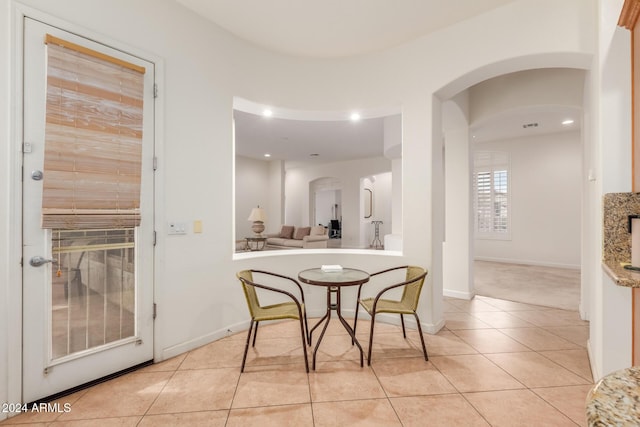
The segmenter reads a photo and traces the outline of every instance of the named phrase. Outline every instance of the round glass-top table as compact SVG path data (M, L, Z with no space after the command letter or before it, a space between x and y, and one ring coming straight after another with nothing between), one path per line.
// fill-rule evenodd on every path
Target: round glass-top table
M360 352L360 363L363 368L363 350L355 335L353 329L342 316L341 311L341 287L355 286L368 282L370 277L369 273L358 269L344 268L337 270L325 270L321 268L314 268L301 271L298 276L299 280L304 283L315 286L322 286L326 288L327 294L327 306L325 314L309 332L310 346L313 331L324 322L324 326L321 332L313 352L313 368L315 371L316 365L316 354L331 318L331 311L335 311L340 322L352 338L352 343L356 345ZM335 302L332 301L332 294L335 294Z
M315 268L301 271L298 276L299 280L308 284L320 286L350 286L359 285L368 281L370 277L369 273L361 270L349 268L343 268L340 270L324 270L320 268Z

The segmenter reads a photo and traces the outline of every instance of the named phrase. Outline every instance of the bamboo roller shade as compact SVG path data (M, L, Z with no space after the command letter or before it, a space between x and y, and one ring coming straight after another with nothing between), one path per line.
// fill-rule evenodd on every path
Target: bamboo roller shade
M144 68L63 40L47 35L47 82L42 221L42 228L72 229L119 228L137 226L140 222L140 194L142 145Z

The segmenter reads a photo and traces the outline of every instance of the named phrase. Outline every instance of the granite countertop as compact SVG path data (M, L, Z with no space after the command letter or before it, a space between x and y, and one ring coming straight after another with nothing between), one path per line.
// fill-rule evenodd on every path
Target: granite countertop
M586 404L588 426L636 426L640 424L640 367L632 367L611 373L600 380L588 394Z
M617 285L622 286L636 288L640 288L640 271L636 271L628 270L622 267L621 263L616 261L606 261L606 259L603 263L604 270L614 281Z
M640 273L622 268L621 263L629 263L631 259L631 234L629 230L629 215L640 215L640 193L608 193L603 196L603 268L618 286L635 287L640 288Z

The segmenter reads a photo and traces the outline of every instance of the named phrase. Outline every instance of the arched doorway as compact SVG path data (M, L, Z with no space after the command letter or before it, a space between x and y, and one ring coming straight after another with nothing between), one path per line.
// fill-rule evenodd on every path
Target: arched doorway
M447 97L439 104L442 114L443 147L445 208L446 223L441 225L445 227L445 236L443 240L443 295L469 299L476 294L473 282L474 272L473 263L477 250L474 237L473 194L473 144L477 136L476 131L478 103L469 98L475 94L468 85L465 89ZM572 73L579 76L575 84L575 89L579 94L580 98L577 104L574 99L565 105L572 106L577 113L578 127L573 129L573 156L572 177L574 184L571 194L575 195L572 222L568 227L572 227L572 239L574 259L559 261L556 256L553 261L524 258L528 254L520 249L519 256L509 261L531 261L543 265L550 265L554 263L563 268L569 267L577 271L582 270L582 261L580 255L587 231L580 223L581 214L585 201L580 199L584 191L582 156L589 145L588 139L584 137L579 125L584 107L582 98L586 73L581 69L545 69L546 73ZM539 196L550 185L541 183L535 192L528 191L527 199L531 206L544 207L551 211L555 205L543 198L536 202L534 196ZM538 213L529 219L529 228L535 232L535 227L543 227L545 232L551 227L541 219L542 215ZM545 107L544 103L530 103L531 110L535 109L538 114L550 114L541 107ZM582 290L575 306L586 307L587 293ZM522 205L518 208L528 214L533 214L534 209ZM545 170L538 170L537 176L545 178L550 173ZM491 81L490 79L477 82L477 87ZM513 190L524 191L520 182ZM497 74L511 78L515 73ZM521 128L529 122L516 122ZM495 140L505 140L510 139L503 135ZM547 244L553 245L554 239L549 238ZM507 116L513 119L518 115L512 114ZM464 80L469 81L472 77L466 76ZM450 86L445 92L452 93ZM512 206L516 214L518 207ZM534 161L530 156L526 161ZM523 108L519 113L527 112ZM518 155L523 156L522 150Z

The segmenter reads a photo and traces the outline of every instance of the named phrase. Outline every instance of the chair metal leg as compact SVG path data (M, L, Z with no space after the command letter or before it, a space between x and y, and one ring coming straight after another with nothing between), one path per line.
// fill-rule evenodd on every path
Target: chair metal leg
M428 356L422 331L420 321L418 316L415 312L413 313L416 319L417 325L418 330L421 341L422 346L424 355L425 357L425 361L428 361Z
M400 315L401 319L401 323L402 327L403 336L406 340L406 333L404 320L402 312Z
M372 365L371 364L372 354L372 347L374 330L375 318L375 313L371 315L371 324L369 341L368 356L367 355L368 366Z
M360 303L356 302L356 309L354 318L353 329L354 336L355 336L358 317L358 312L359 304ZM352 347L355 343L354 342L354 339L352 339Z
M254 331L252 347L255 347L256 340L258 329L259 322L257 320L255 323L255 331Z
M245 364L249 346L249 344L251 340L251 336L253 329L254 324L254 320L252 319L250 323L250 327L248 331L243 358L241 366L241 374L244 370ZM257 324L256 322L256 326L257 328ZM255 334L254 337L255 339Z
M307 345L311 346L311 337L309 331L308 322L306 314L306 311L304 314L304 328L305 326L304 332L306 339Z
M307 350L307 345L308 337L307 337L305 332L304 323L305 321L306 323L306 316L303 323L303 318L300 319L300 323L302 340L305 364L306 372L309 373L309 368Z

